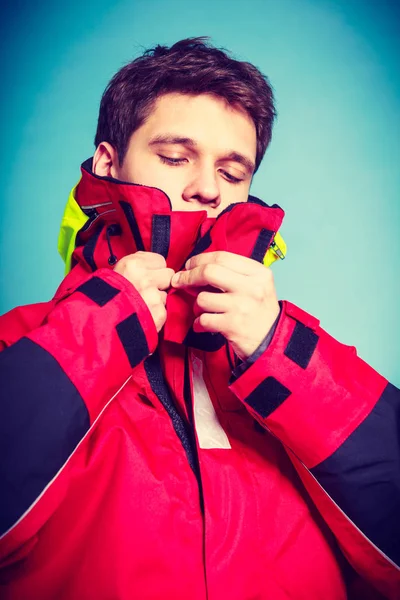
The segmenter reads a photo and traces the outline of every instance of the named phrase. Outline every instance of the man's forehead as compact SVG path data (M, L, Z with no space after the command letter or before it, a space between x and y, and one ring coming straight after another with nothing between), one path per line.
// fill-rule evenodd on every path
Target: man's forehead
M245 109L239 105L232 105L228 103L226 99L210 93L194 94L187 94L175 92L171 93L163 94L156 98L153 104L152 109L148 118L156 120L158 118L181 119L188 115L193 118L197 113L200 117L204 111L208 114L213 113L219 116L224 115L227 119L231 120L236 117L236 121L246 122L249 127L256 129L252 119Z
M256 133L254 123L249 115L243 110L232 107L223 99L210 94L191 95L172 93L161 96L157 99L145 125L147 141L148 145L162 144L180 144L198 151L207 146L212 145L220 151L232 155L232 161L239 156L244 158L247 168L254 169L254 162L256 151Z

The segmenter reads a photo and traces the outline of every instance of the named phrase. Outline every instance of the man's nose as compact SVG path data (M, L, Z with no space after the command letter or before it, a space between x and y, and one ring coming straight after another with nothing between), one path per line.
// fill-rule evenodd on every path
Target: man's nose
M186 186L182 195L183 199L188 202L197 202L208 205L213 208L217 208L221 202L220 192L218 180L218 175L213 168L205 166L196 170L187 186Z

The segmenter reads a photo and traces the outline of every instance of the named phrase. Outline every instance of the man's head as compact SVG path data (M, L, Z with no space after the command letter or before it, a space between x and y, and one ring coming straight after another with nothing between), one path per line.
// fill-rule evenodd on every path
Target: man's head
M266 78L251 64L234 60L224 52L207 44L204 37L179 41L170 48L158 46L126 65L113 77L102 98L95 142L97 147L92 168L96 174L112 176L125 181L160 188L169 196L174 210L193 210L206 209L210 216L215 216L231 203L246 201L253 173L258 167L269 143L275 114L272 91Z

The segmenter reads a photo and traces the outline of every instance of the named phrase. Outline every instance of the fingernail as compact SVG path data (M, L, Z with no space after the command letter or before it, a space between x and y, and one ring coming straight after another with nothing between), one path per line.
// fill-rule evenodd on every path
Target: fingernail
M190 269L191 259L188 259L185 264L185 268L188 269Z
M180 273L175 273L173 277L172 276L171 284L174 285L178 284L179 282L180 277Z

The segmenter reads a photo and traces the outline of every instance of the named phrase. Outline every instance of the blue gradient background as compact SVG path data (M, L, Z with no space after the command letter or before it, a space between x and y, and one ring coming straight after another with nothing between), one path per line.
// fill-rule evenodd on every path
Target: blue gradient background
M282 232L289 246L288 260L273 266L279 297L289 299L320 318L324 328L341 341L356 346L360 355L394 383L400 384L399 347L400 235L400 120L399 13L395 2L264 0L242 2L206 0L194 2L144 0L83 2L72 0L68 3L17 3L3 12L0 28L2 48L1 152L0 313L17 305L50 299L63 275L63 265L56 251L58 228L68 192L79 177L79 164L92 153L100 94L115 71L148 47L161 42L169 45L187 36L210 35L215 44L232 50L237 58L251 61L270 77L276 96L279 115L270 149L253 183L252 192L269 203L278 202L287 213Z

